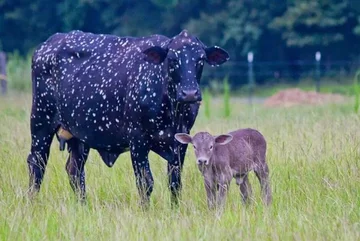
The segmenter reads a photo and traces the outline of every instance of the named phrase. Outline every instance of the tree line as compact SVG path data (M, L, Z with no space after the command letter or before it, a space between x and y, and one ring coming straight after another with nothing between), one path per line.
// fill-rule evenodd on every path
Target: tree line
M246 61L246 54L250 51L254 52L257 61L290 62L296 60L313 60L315 51L322 51L324 61L347 60L358 60L360 51L360 1L344 0L229 0L146 0L139 1L129 0L21 0L0 0L0 48L7 52L17 51L23 55L29 53L40 43L56 32L64 32L76 29L97 33L104 33L122 36L142 36L156 33L171 37L177 34L183 29L188 29L192 34L196 35L206 44L210 45L217 44L228 50L232 61Z

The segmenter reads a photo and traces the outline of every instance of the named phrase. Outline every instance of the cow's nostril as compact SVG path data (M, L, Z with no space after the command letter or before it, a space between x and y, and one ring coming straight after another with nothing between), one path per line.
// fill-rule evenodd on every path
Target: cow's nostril
M182 90L182 95L185 96L193 97L198 94L198 90Z
M181 90L180 95L181 96L179 96L182 101L189 102L195 102L202 99L201 98L200 90L196 89L187 90L185 89L186 90Z

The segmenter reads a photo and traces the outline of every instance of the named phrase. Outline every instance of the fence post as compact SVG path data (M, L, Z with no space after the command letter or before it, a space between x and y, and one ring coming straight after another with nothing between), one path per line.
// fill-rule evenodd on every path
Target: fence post
M5 95L7 92L7 83L6 66L6 57L5 53L0 51L0 87L1 95Z
M321 53L322 52L318 51L315 53L316 67L316 71L315 75L316 83L316 92L320 92L320 76L321 74L320 69Z
M253 61L254 55L253 57L253 52L249 51L247 55L248 65L248 79L249 97L249 103L252 104L252 97L254 89L255 82L254 78L253 65Z

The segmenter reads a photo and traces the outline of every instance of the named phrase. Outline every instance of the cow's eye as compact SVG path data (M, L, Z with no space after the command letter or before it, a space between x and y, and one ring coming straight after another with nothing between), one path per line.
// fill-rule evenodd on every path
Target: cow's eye
M195 150L196 150L196 146L193 146Z
M213 146L210 146L210 150L214 149L213 148Z

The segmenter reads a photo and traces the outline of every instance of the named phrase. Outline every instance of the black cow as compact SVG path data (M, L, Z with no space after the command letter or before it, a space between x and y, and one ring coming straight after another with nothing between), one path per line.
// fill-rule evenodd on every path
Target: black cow
M72 188L84 201L85 195L85 178L84 167L90 148L96 149L110 168L121 153L130 150L132 162L141 199L144 204L148 203L153 187L153 179L148 160L148 152L152 150L168 161L169 183L172 194L172 199L176 204L181 186L181 171L187 146L178 144L173 135L178 132L189 133L195 121L201 99L199 84L204 62L214 65L219 65L227 61L229 57L226 51L218 47L207 47L200 41L185 30L173 38L157 35L138 38L86 33L79 31L55 34L37 48L32 58L32 71L33 99L31 117L31 151L27 159L30 173L30 195L39 190L48 160L50 145L55 134L59 129L73 137L67 140L69 155L66 166ZM60 133L58 137L63 144L64 138Z

